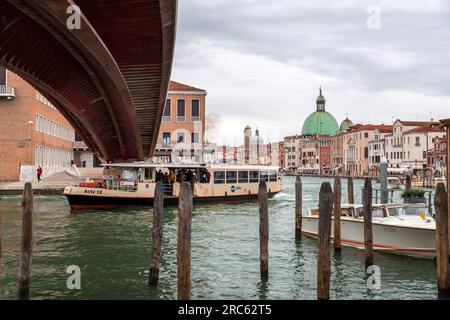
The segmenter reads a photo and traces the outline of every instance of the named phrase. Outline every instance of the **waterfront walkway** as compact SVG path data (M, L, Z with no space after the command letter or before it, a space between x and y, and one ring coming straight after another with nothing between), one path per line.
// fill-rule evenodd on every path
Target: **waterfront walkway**
M72 185L76 185L80 182L85 180L86 178L97 177L101 176L103 168L77 168L82 176L78 176L73 173L73 170L68 172L66 171L56 173L44 178L38 183L36 178L32 181L33 189L35 194L52 195L62 194L65 186ZM0 182L0 195L15 195L22 194L25 182L21 181L15 182Z

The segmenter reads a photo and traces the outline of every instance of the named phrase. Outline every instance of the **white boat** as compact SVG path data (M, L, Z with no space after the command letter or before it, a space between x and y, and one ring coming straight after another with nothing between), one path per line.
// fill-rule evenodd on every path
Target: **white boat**
M388 177L387 181L388 185L388 189L401 189L402 185L403 185L401 181L398 177Z
M104 166L104 176L100 179L88 179L89 181L81 183L77 186L67 186L63 193L67 198L72 209L82 209L89 208L104 209L122 206L130 206L153 205L156 182L163 179L164 203L168 205L177 205L180 187L180 181L187 181L191 182L193 193L193 204L228 203L251 201L256 201L258 197L259 180L266 180L268 194L269 198L283 190L281 180L278 174L278 167L271 166L213 164L184 164L124 163L122 164L109 164ZM168 173L174 174L175 179L168 182Z
M435 258L436 254L435 249L435 233L436 225L425 204L409 204L399 203L395 204L373 205L372 213L373 235L373 247L375 251L404 255L417 258L426 258L430 259ZM342 205L341 222L341 241L342 245L364 249L364 232L363 209L362 205ZM314 208L303 214L302 221L302 231L305 235L317 238L319 217L319 210Z

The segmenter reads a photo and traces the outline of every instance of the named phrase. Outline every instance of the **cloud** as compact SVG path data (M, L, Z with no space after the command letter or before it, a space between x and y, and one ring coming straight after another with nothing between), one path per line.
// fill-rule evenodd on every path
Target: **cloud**
M450 37L449 3L445 1L394 0L386 1L346 0L342 1L252 0L185 0L179 2L179 21L173 78L208 90L207 105L208 112L220 115L221 130L224 136L242 140L243 127L237 131L236 123L248 124L253 127L260 126L261 135L272 140L281 139L284 135L298 133L306 116L315 109L314 102L321 84L324 88L328 109L341 122L348 112L353 121L376 121L388 123L392 116L408 119L427 119L432 111L434 118L449 117L450 91ZM371 5L380 6L380 30L367 29L367 8Z

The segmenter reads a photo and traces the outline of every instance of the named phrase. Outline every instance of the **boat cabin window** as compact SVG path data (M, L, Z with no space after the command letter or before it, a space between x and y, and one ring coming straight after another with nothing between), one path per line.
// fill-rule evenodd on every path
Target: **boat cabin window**
M384 210L381 208L373 208L372 211L372 217L375 218L383 218L384 216Z
M277 172L275 171L269 171L269 181L273 182L277 181Z
M248 183L249 181L249 175L248 171L239 171L238 174L238 183Z
M214 183L217 184L224 184L225 182L225 171L217 171L215 172L214 173Z
M429 215L428 212L427 208L419 207L400 207L396 208L388 208L389 215L392 216L416 216L425 215Z
M351 208L341 208L341 216L350 217L352 217L352 212Z
M227 171L226 174L226 183L237 183L237 172L235 171Z
M152 178L152 169L150 168L145 168L145 179L147 180L151 180Z
M265 181L268 182L269 180L269 172L267 171L261 171L260 174L260 179Z
M259 171L250 171L249 174L250 183L260 182L259 181Z

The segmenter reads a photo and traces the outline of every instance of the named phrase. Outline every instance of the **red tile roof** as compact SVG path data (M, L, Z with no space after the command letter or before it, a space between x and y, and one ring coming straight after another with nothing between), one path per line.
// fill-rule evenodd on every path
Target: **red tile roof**
M172 91L189 91L202 92L206 92L204 91L206 90L197 88L174 81L170 81L169 86L169 90Z
M441 132L443 133L447 131L443 128L438 126L421 126L407 131L403 134L423 133L432 132Z
M440 125L440 123L439 122L427 121L405 121L399 120L399 122L403 124L405 126L421 126L419 127L425 126Z
M392 133L393 131L393 126L391 125L380 125L362 124L358 124L351 127L350 132L363 131L377 130L382 133Z

